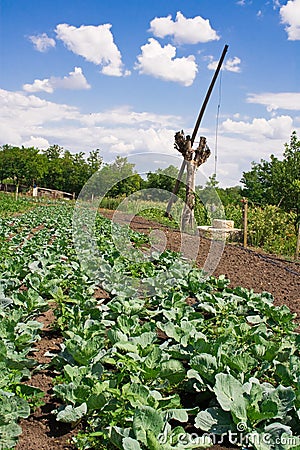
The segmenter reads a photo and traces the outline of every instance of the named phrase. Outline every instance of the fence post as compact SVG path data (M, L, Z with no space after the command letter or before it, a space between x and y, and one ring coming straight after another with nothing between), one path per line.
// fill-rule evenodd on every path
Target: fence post
M300 246L300 224L299 222L298 229L297 244L296 243L295 259L297 260L299 256Z
M243 204L243 211L242 209L243 215L243 247L247 247L248 226L248 200L247 198L243 198L242 202Z

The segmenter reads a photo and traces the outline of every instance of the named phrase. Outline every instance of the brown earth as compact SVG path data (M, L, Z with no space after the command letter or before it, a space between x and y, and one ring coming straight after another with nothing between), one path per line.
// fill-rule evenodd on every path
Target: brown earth
M35 371L31 378L27 383L40 389L45 392L44 400L44 405L40 407L27 419L21 420L22 434L19 439L16 450L68 450L76 448L68 443L75 432L67 424L59 423L55 420L55 415L51 412L59 406L59 403L52 397L53 379L55 375L52 370L47 369L47 365L51 360L51 356L45 356L45 352L56 353L60 352L60 344L63 339L52 327L55 319L53 311L54 305L50 304L50 309L37 318L38 321L42 322L44 326L41 335L41 340L36 343L34 352L31 356L42 366Z
M223 274L229 279L231 287L242 286L249 289L253 289L254 292L261 292L265 291L270 292L274 297L276 305L285 304L290 308L292 312L300 313L300 262L290 261L268 254L256 249L245 248L235 243L230 243L224 246L216 241L212 244L211 240L205 237L182 234L179 230L171 229L163 225L159 225L152 221L137 216L130 222L130 226L137 231L149 234L155 233L155 230L159 230L157 237L158 243L155 244L160 248L164 243L164 238L160 235L161 231L167 240L166 248L175 251L183 250L184 255L192 260L196 260L197 265L202 268L205 262L209 267L210 263L208 256L210 251L212 262L220 256L220 260L212 274L216 276ZM101 214L118 222L118 223L129 224L127 216L123 215L115 218L112 211L101 210Z
M242 286L257 292L269 291L274 297L276 305L286 304L294 313L298 313L299 317L295 320L300 323L300 262L292 262L252 249L246 249L236 244L226 244L222 252L222 243L216 244L216 251L212 252L210 240L201 236L183 235L177 231L144 219L140 217L134 217L130 224L134 230L153 235L157 229L154 246L161 250L163 246L173 251L183 251L186 256L194 259L199 267L203 267L211 248L211 253L220 253L220 261L213 263L217 266L212 274L216 276L223 274L230 279L230 286ZM70 443L72 437L78 430L73 430L67 425L56 422L55 417L52 411L59 405L52 396L53 378L54 374L46 368L41 368L34 373L29 383L45 391L45 405L39 408L27 419L20 421L23 431L15 450L72 450L76 448ZM53 307L38 318L44 325L41 339L36 345L36 350L33 356L40 364L47 364L51 358L44 355L48 351L54 353L59 351L62 338L53 330L52 325L54 320ZM95 292L95 297L102 297L107 294L100 289ZM113 212L109 211L100 211L107 217L112 218ZM215 445L212 450L222 450L226 448ZM194 256L195 248L197 255L196 259ZM122 217L123 222L129 219Z

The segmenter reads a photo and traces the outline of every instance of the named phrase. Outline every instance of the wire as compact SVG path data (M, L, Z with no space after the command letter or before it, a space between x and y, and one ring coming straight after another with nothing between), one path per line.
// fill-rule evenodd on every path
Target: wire
M217 110L216 119L215 141L215 154L214 169L214 173L216 177L217 175L217 171L218 151L218 136L219 120L220 108L221 104L222 84L222 71L221 71L219 79L219 93Z

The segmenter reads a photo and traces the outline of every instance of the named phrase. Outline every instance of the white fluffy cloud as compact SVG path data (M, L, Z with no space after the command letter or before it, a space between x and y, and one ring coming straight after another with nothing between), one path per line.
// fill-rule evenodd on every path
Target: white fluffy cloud
M45 33L42 34L29 36L29 39L33 44L36 50L40 52L45 52L49 49L55 47L56 43L54 39L51 38Z
M162 47L158 41L151 37L146 44L141 47L142 53L137 57L138 63L136 63L135 67L139 72L141 74L153 75L154 77L169 81L177 82L185 86L190 86L193 82L196 76L197 70L197 65L195 61L195 57L191 55L187 57L176 58L176 48L170 44L166 45Z
M42 137L36 136L30 136L30 137L28 140L23 142L22 145L25 147L34 147L40 149L45 149L49 148L50 144L48 140Z
M62 127L65 122L71 120L76 120L79 116L77 108L62 104L58 104L41 99L33 95L27 95L21 92L13 92L0 89L0 132L1 140L0 145L9 144L20 146L34 138L43 138L53 142L53 136L47 135L46 131L47 127L51 130L52 127ZM47 125L46 129L43 126Z
M200 15L193 18L186 18L181 12L177 12L175 21L172 20L172 16L170 15L166 17L157 17L150 22L150 30L153 34L155 36L159 38L163 38L167 36L173 36L175 42L179 44L192 44L203 43L219 39L217 32L212 28L208 19L204 19Z
M78 108L52 102L40 99L33 94L29 95L21 92L11 92L0 89L0 145L6 144L32 146L40 148L46 148L50 145L57 144L74 152L83 151L89 151L99 148L106 161L113 160L116 155L133 155L137 153L147 153L147 171L158 168L154 164L158 154L178 158L181 163L180 155L173 148L174 132L184 127L185 121L184 117L158 115L154 113L134 111L127 107L89 114L82 114ZM226 120L219 128L218 147L218 178L223 186L235 185L239 182L243 171L250 170L252 160L259 161L260 158L268 158L271 153L277 154L281 158L285 142L289 141L289 137L293 128L292 118L288 116L281 116L270 120L262 119L255 119L251 121ZM214 170L214 151L215 133L213 129L204 132L212 151L212 156L201 169L207 178ZM205 131L201 128L200 133Z
M241 71L240 66L241 61L240 58L236 57L235 57L225 61L222 66L222 70L238 73ZM209 70L213 70L215 71L218 65L218 61L214 61L212 56L208 58L211 60L207 67Z
M62 78L58 77L51 77L47 79L42 80L36 79L33 84L24 84L23 89L27 92L34 93L44 91L42 92L53 93L57 89L82 90L90 89L91 86L88 83L80 67L75 67L73 72L70 72L69 75Z
M251 122L239 121L235 121L228 119L222 123L222 128L224 132L243 135L244 139L261 139L262 137L270 139L281 139L285 138L290 135L293 130L293 119L289 116L284 116L282 115L268 120L264 118L256 118Z
M12 92L0 89L0 146L5 144L37 146L43 148L49 143L56 143L73 151L91 150L97 148L104 148L106 155L125 154L132 151L159 151L163 148L173 153L173 142L174 130L179 129L182 122L181 118L169 115L165 116L144 112L135 112L126 107L95 114L81 114L78 108L43 100L33 95L17 92ZM111 115L112 120L108 120Z
M281 19L282 23L287 24L285 29L288 35L288 40L300 40L300 0L289 0L286 4L281 7L280 10Z
M41 79L35 79L33 84L24 84L23 86L23 90L29 92L33 93L38 92L42 92L53 93L54 91L53 87L50 80L48 79L39 80Z
M67 24L58 24L55 30L58 39L62 41L69 50L76 54L81 56L90 62L102 66L101 72L106 75L115 76L119 77L124 75L128 75L129 71L124 71L121 54L117 46L114 42L114 38L112 32L110 31L112 24L106 24L95 26L87 26L83 25L78 28Z
M294 92L284 92L282 93L271 93L253 94L249 94L247 101L249 103L253 103L265 105L269 111L280 109L300 111L300 93Z
M6 123L9 128L18 129L19 126L21 130L28 129L32 130L31 126L38 128L46 122L60 122L64 120L74 120L78 118L79 114L77 108L67 105L50 102L39 98L33 95L27 95L20 92L13 92L0 89L0 109L2 123ZM27 135L34 135L33 131L30 131Z
M151 127L151 126L160 127L177 126L181 119L180 117L172 115L164 115L145 112L141 112L131 111L133 110L127 106L116 108L108 111L96 113L92 113L83 117L81 122L89 126L93 126L119 124L126 126Z

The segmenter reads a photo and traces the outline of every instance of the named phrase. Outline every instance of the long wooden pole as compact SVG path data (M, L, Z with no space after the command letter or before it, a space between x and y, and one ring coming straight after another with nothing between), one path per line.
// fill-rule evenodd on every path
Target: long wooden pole
M247 247L248 239L248 199L244 198L243 199L243 239L243 247L245 248Z
M207 93L200 111L197 119L191 139L191 140L192 147L200 126L201 121L203 117L204 113L210 97L217 78L224 60L226 54L228 49L228 45L225 45L221 56L217 67L209 87Z
M229 46L226 44L221 55L219 62L207 92L201 108L195 125L191 139L191 146L193 146L196 137L207 105L220 70L222 65ZM180 182L186 166L186 162L187 161L183 160L176 182L173 190L173 194L170 198L167 207L165 215L170 218L170 213L172 205L175 200L175 196L179 190Z
M300 248L300 224L299 222L298 229L297 244L296 243L295 259L297 260L299 256Z

